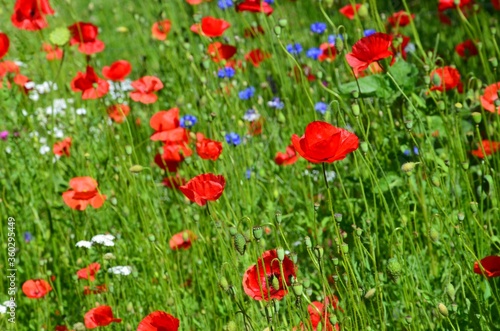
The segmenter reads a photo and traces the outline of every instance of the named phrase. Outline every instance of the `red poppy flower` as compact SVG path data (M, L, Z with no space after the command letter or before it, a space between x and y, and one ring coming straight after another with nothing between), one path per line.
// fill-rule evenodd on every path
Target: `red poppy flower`
M404 35L398 34L393 36L393 42L391 46L391 50L395 53L400 53L402 57L406 60L407 59L407 55L406 48L408 45L410 41L410 37ZM374 62L374 64L379 64L376 62Z
M71 190L66 191L62 195L64 202L71 208L77 210L85 210L89 203L93 208L100 208L103 204L106 199L106 195L101 195L97 190L98 183L92 178L90 177L76 177L71 179L69 183Z
M69 331L68 327L63 325L57 325L54 330L55 331Z
M17 74L20 72L19 67L15 62L11 61L2 61L4 62L0 62L0 79L1 79L6 75L9 73L12 73Z
M293 145L289 145L284 153L282 152L277 152L277 153L274 160L277 165L290 165L295 163L298 159L298 158L297 154Z
M3 33L0 32L0 59L7 54L8 50L9 50L10 42L8 37L7 34Z
M484 275L489 278L495 277L499 277L500 275L500 256L489 256L480 260L481 266L483 267L484 271ZM483 272L480 267L478 262L476 261L474 264L474 272L478 274L483 274Z
M314 331L318 330L318 327L321 326L320 330L329 331L340 330L340 327L337 323L334 327L331 323L329 319L330 315L327 307L330 305L332 306L333 310L337 309L337 305L338 301L337 297L333 296L333 298L325 298L325 304L319 301L315 301L308 305L308 311L310 318L311 324ZM305 324L301 324L300 330L306 330Z
M258 27L253 27L244 29L244 38L254 38L258 36L260 34L264 34L264 29L260 26L256 26Z
M96 280L95 279L95 275L100 269L100 264L96 262L90 264L86 267L79 270L77 272L78 279L86 279L92 281Z
M48 26L45 16L48 15L52 15L56 12L50 7L49 0L16 0L14 8L14 12L11 17L11 21L15 27L20 29L33 31L40 30Z
M432 91L435 90L443 92L449 90L456 88L461 89L460 74L457 69L449 66L444 66L446 67L438 68L432 71L430 75L433 85L430 90Z
M335 58L337 53L336 50L335 45L327 43L322 43L320 46L320 48L322 52L318 57L318 60L321 61L326 61L324 60L333 61Z
M220 43L222 42L216 42L208 45L207 52L213 61L217 63L223 60L228 60L236 54L237 48L231 45Z
M119 60L111 64L111 66L107 66L103 67L102 72L103 76L108 79L114 81L122 81L126 78L125 77L129 75L131 71L131 65L128 61L124 60Z
M103 326L107 326L113 322L120 323L122 320L118 318L114 318L112 310L110 306L104 305L92 309L87 312L84 317L84 321L86 329L92 329Z
M284 285L285 282L287 286L291 286L291 277L296 277L296 267L292 261L286 255L280 266L280 263L277 255L276 250L268 250L263 253L256 263L247 269L243 277L243 286L245 293L255 300L263 300L268 301L272 299L280 300L288 293L288 289ZM281 269L283 270L283 274L281 273Z
M53 145L53 153L58 156L60 156L65 155L69 157L70 155L70 149L72 142L72 138L70 137L66 138L63 141L57 142Z
M204 0L186 0L187 3L191 5L198 5L204 2L202 1Z
M188 249L191 247L192 241L196 240L197 236L191 231L190 230L186 230L173 235L169 242L170 248L173 250L184 249Z
M478 50L475 44L472 40L469 39L457 45L455 48L456 53L461 57L468 57L478 55Z
M358 138L355 134L322 121L314 121L307 125L304 135L299 138L296 134L292 135L292 142L295 149L300 155L310 162L317 163L325 162L330 163L344 159L348 153L355 151L358 147L359 142Z
M179 328L180 321L173 316L165 312L161 311L155 311L148 315L140 322L138 326L137 331L177 331Z
M355 73L365 70L369 65L371 63L390 57L392 57L391 66L395 60L393 52L389 50L392 43L392 36L387 34L378 32L369 36L362 38L353 45L352 52L346 55L346 59L348 63L353 69Z
M485 153L488 156L499 151L500 151L500 142L496 142L487 140L482 140L481 145L482 143L482 149L481 146L471 152L474 155L482 159L484 159L485 155L483 153L483 148Z
M204 137L202 133L197 133L196 138L197 136L196 150L199 156L203 159L208 160L212 160L214 161L218 159L222 151L222 143L217 141L212 140Z
M165 20L160 21L154 23L151 30L153 38L154 38L161 41L166 40L167 37L171 29L171 21L167 19Z
M150 104L156 102L158 97L154 92L158 91L164 87L162 82L157 77L153 76L144 76L137 80L133 81L131 85L135 90L129 93L132 100L146 104Z
M63 55L63 50L58 47L59 46L54 46L48 43L43 43L42 45L42 49L46 54L46 59L49 61L58 60L62 59Z
M193 24L190 29L195 33L205 36L210 37L221 37L224 32L227 29L231 26L230 23L222 19L218 19L213 17L207 16L209 17L204 17L201 21L201 23Z
M303 64L301 65L302 71L302 73L301 72L300 68L296 65L297 66L294 66L293 70L289 75L294 77L297 82L300 82L302 74L303 73L309 82L312 82L316 80L316 76L312 73L312 68L306 65L307 64Z
M78 72L71 82L71 89L75 92L82 92L82 100L92 99L96 99L101 97L107 94L109 90L109 83L105 80L97 76L94 70L91 66L87 66L85 73L81 72Z
M452 23L451 18L449 16L442 12L438 12L438 17L441 23L442 23L446 25L451 25Z
M443 11L448 9L452 9L456 8L455 1L456 0L439 0L438 9L439 11ZM462 8L466 6L471 5L473 4L473 0L460 0L459 7Z
M495 8L493 9L500 10L500 0L491 0L492 6Z
M351 20L353 20L358 11L362 5L360 4L355 4L355 6L354 6L350 4L343 7L338 11L347 18Z
M162 169L166 170L170 172L176 172L180 164L180 161L176 161L165 159L163 158L164 154L159 154L159 153L155 155L154 162Z
M172 108L167 111L160 111L156 113L151 117L150 121L150 125L155 131L150 138L151 140L156 141L183 142L188 142L188 137L185 129L180 127L179 114L179 108Z
M411 15L404 11L399 11L388 17L388 21L391 26L394 27L403 27L409 25L411 21L415 18L415 14L411 14Z
M174 175L176 176L170 176L163 179L162 184L167 187L173 189L179 189L180 186L184 185L187 181L183 178L179 176L179 174Z
M119 123L123 123L126 117L130 112L130 107L126 105L122 104L116 104L108 107L107 110L108 115L114 122Z
M29 280L25 282L22 286L22 290L25 295L30 298L34 298L36 299L41 298L47 295L52 289L49 283L46 281L42 279L32 279L34 280Z
M96 285L95 287L85 286L84 287L83 294L86 295L103 293L107 291L107 286L104 284L100 285Z
M254 136L262 134L264 119L265 118L261 117L256 120L252 121L248 123L248 133L246 134Z
M83 22L78 22L68 27L71 33L70 45L74 45L78 44L78 50L82 53L88 55L94 54L103 51L105 47L105 45L102 41L97 39L98 33L98 27L91 23Z
M262 0L244 0L244 1L237 5L236 7L236 11L239 12L247 11L250 12L263 13L267 15L271 15L273 11L273 9L269 4Z
M182 193L191 201L196 203L201 206L203 206L209 201L215 201L220 198L224 190L225 184L225 178L221 175L215 175L210 173L199 175L191 179L188 183L184 185L179 187Z
M271 57L271 54L261 51L263 50L258 49L254 49L249 52L245 55L245 60L251 62L255 67L259 67L260 63L266 59Z
M499 98L498 94L500 90L500 82L498 82L487 87L486 87L482 96L481 97L481 103L484 109L494 113L496 112L500 115L500 104L497 103Z
M168 161L181 162L187 157L192 156L192 150L183 142L167 142L163 147L163 154L161 157L163 160Z
M13 82L17 85L18 85L23 93L27 94L32 88L28 88L27 89L26 84L32 81L26 76L21 74L16 74L13 80Z

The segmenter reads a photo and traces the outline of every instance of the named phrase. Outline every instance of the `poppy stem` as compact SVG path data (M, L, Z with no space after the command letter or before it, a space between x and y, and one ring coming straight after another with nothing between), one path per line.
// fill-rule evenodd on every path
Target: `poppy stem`
M330 204L331 203L331 199L329 190L329 186L326 173L326 166L324 161L322 164L324 180L327 188L330 200Z

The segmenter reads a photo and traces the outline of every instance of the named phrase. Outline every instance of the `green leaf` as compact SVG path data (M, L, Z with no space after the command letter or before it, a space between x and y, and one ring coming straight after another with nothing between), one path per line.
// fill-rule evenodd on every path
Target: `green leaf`
M375 92L383 93L382 90L387 90L388 88L387 83L381 75L372 75L358 79L359 87L361 91L360 96L369 96L377 93ZM355 81L344 84L342 84L339 88L340 93L345 94L349 94L354 91L358 91L358 87L356 81Z
M390 73L398 84L403 90L414 89L418 76L418 70L415 65L407 62L403 60L399 59L394 65L389 68ZM389 79L390 83L394 85L394 83Z

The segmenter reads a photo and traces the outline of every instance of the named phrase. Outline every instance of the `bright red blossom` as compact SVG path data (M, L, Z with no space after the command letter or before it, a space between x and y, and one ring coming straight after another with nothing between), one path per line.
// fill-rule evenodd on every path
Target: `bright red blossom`
M488 256L479 261L481 265L484 270L484 275L489 278L496 277L500 277L500 256ZM478 262L476 261L474 264L474 272L478 274L483 274L483 272L480 267Z
M222 143L217 141L212 140L204 137L202 133L197 133L196 138L197 136L196 150L199 156L203 159L208 160L212 160L214 161L218 159L222 151Z
M244 1L237 5L236 7L236 11L241 12L245 11L259 13L263 13L267 15L271 15L273 11L273 9L269 4L262 0L244 0Z
M64 155L69 157L70 155L70 148L72 143L72 139L73 138L70 137L66 138L62 141L58 142L55 143L53 147L53 153L58 156L62 156Z
M103 67L102 72L103 76L108 79L114 81L123 81L130 73L132 68L130 63L128 61L124 60L118 60L111 64L111 66L107 66Z
M456 8L455 1L456 0L439 0L438 9L439 11L443 11L448 9L452 9ZM462 8L473 4L473 0L460 0L459 7Z
M333 296L332 298L326 297L324 303L317 301L315 301L308 305L308 311L313 331L316 331L321 326L320 330L329 331L340 330L340 327L337 323L334 327L330 321L330 315L328 310L328 306L332 306L333 310L337 309L337 305L338 301L337 297ZM307 330L304 324L300 324L300 330Z
M105 80L97 76L94 70L91 66L87 66L86 73L78 72L71 82L71 89L75 92L82 92L82 100L93 99L97 99L107 94L109 90L109 83Z
M473 41L469 39L457 45L455 48L456 53L461 57L469 57L473 56L478 55L478 50L474 42L475 41Z
M43 43L42 45L42 49L46 54L46 59L49 61L58 60L62 59L63 55L63 50L58 47L59 46L54 46L48 43Z
M224 190L225 184L225 178L221 175L215 175L210 173L199 175L191 179L188 183L184 185L179 187L182 193L191 201L196 203L201 206L203 206L209 201L214 201L220 198Z
M253 64L255 68L256 67L259 67L261 62L265 60L266 59L271 57L271 54L265 52L259 49L255 49L248 52L245 56L245 60Z
M257 263L249 267L244 274L242 283L245 293L255 300L263 300L268 301L272 299L281 300L288 292L287 288L284 285L285 282L287 286L291 286L291 277L296 277L296 267L292 261L286 255L280 266L280 262L277 255L276 250L269 250L264 252L257 262ZM281 267L283 271L283 275L281 272Z
M97 39L98 33L98 27L91 23L83 22L78 22L68 27L71 33L70 45L78 45L78 50L82 53L88 55L94 54L103 51L105 47L104 43L100 40Z
M91 309L87 312L84 317L85 327L88 329L92 329L103 326L106 326L114 322L119 323L123 320L114 317L111 307L106 305Z
M471 153L476 156L484 160L485 154L488 156L499 151L500 151L500 142L496 142L487 140L482 140L481 144L482 146L483 147L479 146L478 149L472 151ZM484 152L483 154L483 150L484 148Z
M274 160L277 165L290 165L295 163L298 159L298 158L297 154L293 145L289 145L284 153L282 152L277 152L277 153Z
M49 283L42 279L32 279L34 280L29 280L25 282L22 286L22 290L25 295L30 298L34 298L36 299L41 298L47 295L52 289Z
M336 57L337 53L336 50L335 45L327 43L323 43L319 46L322 51L322 53L318 56L318 60L321 61L325 61L325 60L329 61L333 61Z
M346 59L348 63L354 70L355 74L366 69L372 63L392 56L391 66L395 60L393 52L389 50L392 43L392 36L384 33L376 33L369 36L362 38L353 45L352 52L346 55Z
M196 240L197 237L193 232L189 230L184 230L186 231L183 231L173 235L169 242L169 245L172 250L184 249L188 249L191 247L192 241Z
M162 184L167 187L173 189L180 189L178 188L183 185L188 181L183 178L179 176L179 174L174 175L176 176L170 176L163 179Z
M480 99L481 100L481 104L485 110L495 113L496 111L499 115L500 113L500 101L497 101L499 98L498 94L500 90L500 82L495 83L485 88L484 92Z
M131 86L136 90L130 92L130 96L132 100L146 104L150 104L156 102L158 97L154 92L158 91L164 87L162 82L157 77L153 76L145 76L141 78L132 82Z
M162 41L166 39L171 29L171 21L167 19L165 20L154 23L151 30L153 38L157 39Z
M123 123L126 117L130 112L130 107L126 105L122 104L116 104L108 107L107 110L108 115L114 122L119 123Z
M354 151L358 148L359 140L356 135L346 130L334 126L328 123L319 121L314 121L307 125L304 136L298 137L295 133L292 137L292 143L298 153L307 160L314 163L319 163L324 162L331 163L335 161L342 160L350 153Z
M103 293L107 291L107 286L104 284L100 285L96 285L91 287L89 286L84 286L83 294L86 295L96 294Z
M100 270L100 264L95 262L90 264L86 267L79 270L77 272L78 279L86 279L90 281L94 281L96 273Z
M349 4L339 9L339 12L346 17L351 20L353 20L358 11L362 5L360 4L355 4L355 6L353 6L350 4Z
M432 71L430 75L433 85L430 90L432 91L435 90L443 92L451 89L458 88L460 93L461 88L460 75L457 69L449 66L444 66L446 67L438 68Z
M11 17L11 21L13 25L17 28L24 30L28 30L33 31L40 30L48 26L45 16L48 15L52 15L56 12L50 6L49 0L16 0L14 7L14 12Z
M210 37L221 37L224 32L227 29L231 26L230 23L222 19L219 19L209 16L205 17L201 20L201 23L193 24L190 29L195 33L205 36Z
M150 121L150 125L155 131L152 135L150 139L154 141L160 141L179 142L183 141L187 143L188 139L187 133L185 129L180 127L179 114L179 108L172 108L167 111L160 111L156 113L151 117Z
M137 331L178 331L180 323L179 319L175 318L175 317L165 312L161 311L155 311L148 315L140 322L138 326Z
M415 14L411 14L411 15L404 11L399 11L388 17L388 21L391 26L394 27L403 27L409 25L411 21L415 18Z
M71 179L69 183L71 190L66 191L62 195L64 202L71 208L77 210L85 210L89 204L94 208L100 208L104 203L106 199L106 196L99 193L97 189L98 184L93 178L89 177L76 177Z
M228 44L224 44L220 42L216 42L208 45L207 52L213 61L217 63L223 60L228 60L236 54L237 49L233 46Z
M0 31L0 59L6 55L9 49L10 43L9 39L7 35L8 34L2 33Z

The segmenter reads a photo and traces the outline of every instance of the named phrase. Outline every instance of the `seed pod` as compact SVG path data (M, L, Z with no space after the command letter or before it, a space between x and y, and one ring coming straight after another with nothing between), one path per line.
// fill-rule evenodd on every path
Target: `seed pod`
M449 314L448 311L447 307L442 303L439 303L438 305L438 309L442 316L447 317L448 317Z
M363 153L367 153L369 148L369 147L368 143L364 141L365 142L361 142L360 145L361 150Z
M282 27L278 25L276 26L274 26L273 30L276 36L278 37L280 36L282 31Z
M471 115L473 119L473 120L476 124L480 124L480 123L482 119L482 114L478 112L473 112Z
M324 251L323 247L319 245L316 245L314 249L314 251L315 255L319 262L320 260L321 262L322 256L323 258Z
M308 236L307 235L304 239L305 244L308 249L312 248L312 242L310 237Z
M280 288L280 283L279 278L273 275L271 278L271 284L272 288L276 289L274 290L279 290Z
M398 280L402 273L402 267L397 258L392 258L388 260L387 268L387 272L389 277L395 282Z
M343 253L346 254L349 252L349 248L347 243L342 243L341 248Z
M412 172L415 167L417 163L413 162L407 162L402 165L401 170L406 173Z
M277 257L280 262L282 262L284 260L285 254L284 249L281 247L277 247L279 248L276 248Z
M452 283L449 283L446 287L446 292L452 301L456 300L455 299L456 290L455 289Z
M262 238L263 234L263 230L261 226L256 226L252 228L254 238L258 241Z
M143 171L144 167L143 167L140 165L134 165L129 168L129 170L130 172L135 173L139 173Z
M224 291L228 291L229 287L229 284L227 280L223 275L219 280L219 285Z
M234 236L233 237L233 243L234 247L238 252L240 255L244 255L244 254L246 250L246 240L244 236L242 234L238 233Z
M279 18L278 23L281 27L286 27L288 23L287 19L280 19Z
M297 282L292 285L292 289L295 295L297 296L301 296L303 293L303 285L301 283Z
M235 236L238 232L237 233L237 228L235 227L230 227L229 230L229 232L231 236Z

